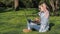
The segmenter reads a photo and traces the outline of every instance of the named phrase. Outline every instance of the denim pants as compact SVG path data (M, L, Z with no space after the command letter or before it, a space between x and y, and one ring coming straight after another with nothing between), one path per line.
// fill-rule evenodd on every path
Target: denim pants
M40 29L40 25L38 25L34 23L32 23L32 20L29 20L27 24L28 29L32 29L39 30Z
M28 24L28 29L34 29L38 31L40 29L40 25L38 25L34 23L28 23L27 26Z

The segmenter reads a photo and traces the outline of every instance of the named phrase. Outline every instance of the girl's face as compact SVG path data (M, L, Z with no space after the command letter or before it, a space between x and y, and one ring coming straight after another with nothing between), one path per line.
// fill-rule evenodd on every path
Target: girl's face
M43 11L43 6L41 4L39 7L39 11Z
M44 2L43 4L39 6L39 11L45 11L46 7L46 4Z
M43 5L44 9L46 9L46 4L44 2Z

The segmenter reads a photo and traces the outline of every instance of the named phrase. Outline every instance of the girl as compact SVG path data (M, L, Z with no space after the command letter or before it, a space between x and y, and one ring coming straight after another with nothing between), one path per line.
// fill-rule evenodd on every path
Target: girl
M49 16L49 12L47 8L47 6L44 2L40 4L39 4L38 8L39 6L39 11L41 12L38 13L40 17L41 22L40 20L40 25L35 24L30 22L28 24L27 22L28 30L29 31L33 28L38 31L41 32L46 32L49 28L49 22L48 24Z
M40 24L41 23L40 27L39 32L46 32L49 28L49 22L48 24L49 16L49 11L47 9L47 5L44 3L43 3L39 5L39 12L40 10L39 15L41 19L41 20Z

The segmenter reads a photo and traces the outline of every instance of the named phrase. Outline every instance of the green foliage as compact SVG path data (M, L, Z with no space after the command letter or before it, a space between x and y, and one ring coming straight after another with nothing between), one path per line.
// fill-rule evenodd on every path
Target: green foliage
M3 2L4 4L8 4L12 2L12 0L0 0L0 2Z
M29 8L32 4L31 5L32 1L33 0L19 0L23 2L25 6Z
M34 7L35 5L38 5L39 2L40 2L40 0L20 0L26 6L26 8L31 8L31 7ZM35 4L34 4L35 3ZM37 3L37 4L36 3Z
M6 5L7 6L11 5L12 7L13 5L13 0L0 0L0 2Z

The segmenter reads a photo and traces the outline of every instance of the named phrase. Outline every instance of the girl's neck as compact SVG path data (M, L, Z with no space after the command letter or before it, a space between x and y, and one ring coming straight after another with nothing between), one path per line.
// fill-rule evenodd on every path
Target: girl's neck
M46 9L44 9L44 12L49 11Z
M40 12L44 12L48 11L46 8L42 11Z

